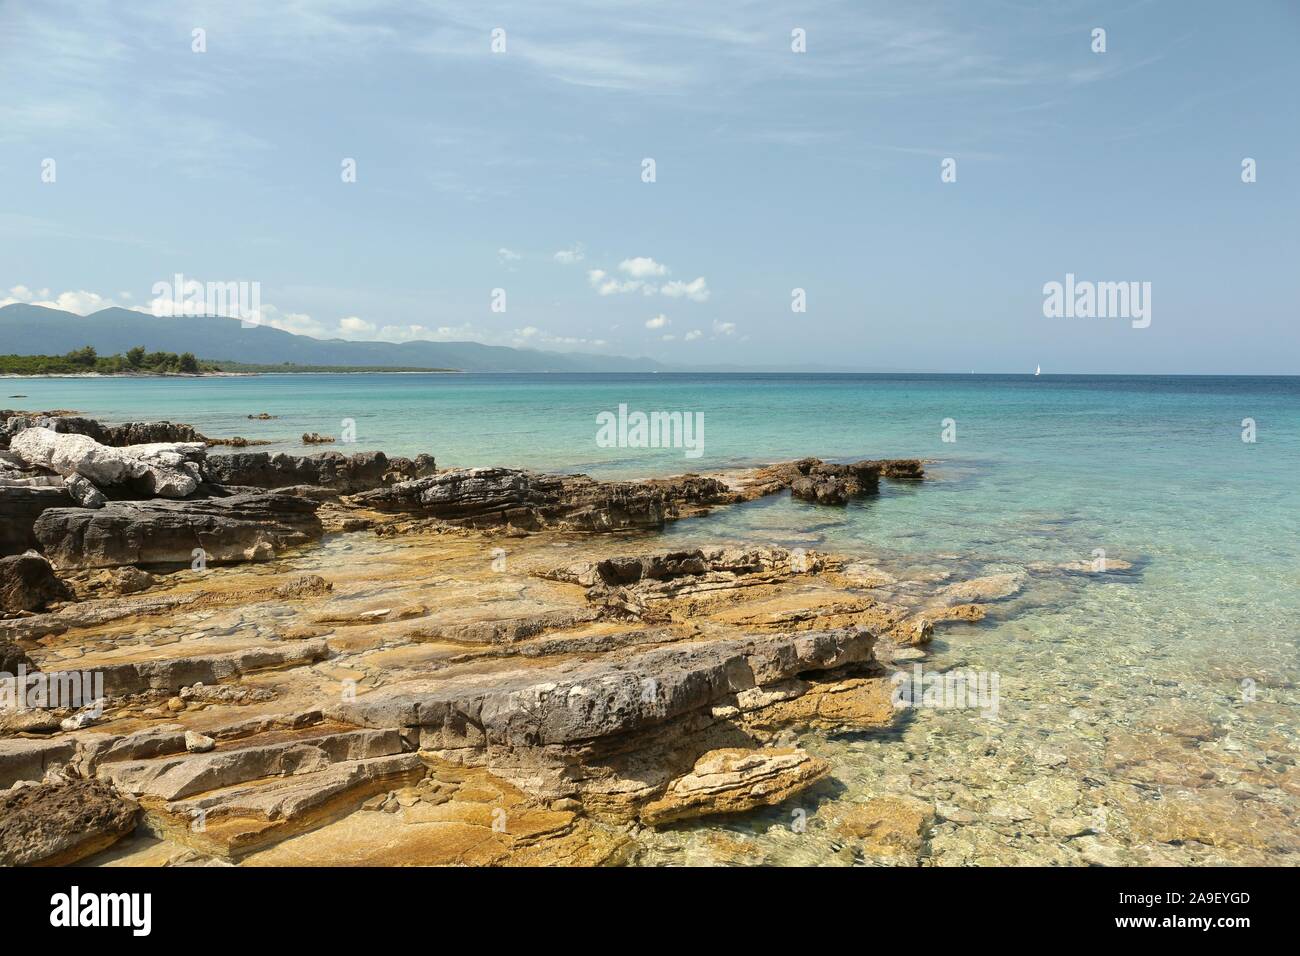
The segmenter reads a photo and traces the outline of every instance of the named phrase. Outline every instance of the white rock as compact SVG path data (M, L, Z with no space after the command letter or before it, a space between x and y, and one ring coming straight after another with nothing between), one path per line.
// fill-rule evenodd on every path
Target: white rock
M185 746L187 751L193 753L202 753L210 751L214 748L215 742L213 738L191 731L186 731L185 736Z
M97 486L115 486L137 479L143 479L146 490L155 495L166 497L183 497L193 492L198 486L198 468L186 458L203 453L201 443L155 443L117 448L103 445L84 435L55 432L46 428L27 428L13 437L10 450L30 466L46 468L66 477L79 475Z
M68 718L61 721L60 726L63 731L74 731L83 729L92 725L99 720L100 714L94 709L87 709L79 712Z

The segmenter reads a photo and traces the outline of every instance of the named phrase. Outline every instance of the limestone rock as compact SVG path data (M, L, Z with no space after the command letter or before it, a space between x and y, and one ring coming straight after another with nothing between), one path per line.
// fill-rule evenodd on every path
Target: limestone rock
M134 802L121 796L109 784L93 781L72 781L59 785L40 784L0 793L0 866L72 864L112 844L134 828L138 808Z
M719 813L741 812L760 806L774 805L805 789L828 774L830 768L827 762L796 748L753 750L729 748L709 751L697 760L691 772L673 781L663 796L642 808L640 816L643 822L656 826L687 818Z
M101 508L108 502L105 496L92 482L78 474L74 474L65 479L64 486L67 490L70 497L81 507L92 508Z
M14 555L39 547L34 532L35 521L48 509L70 507L75 503L65 487L0 487L0 515L4 516L0 523L0 555Z
M215 747L215 741L210 737L191 731L185 731L185 749L191 753L205 753L211 750Z
M30 466L44 468L64 476L80 475L99 487L123 486L138 487L148 494L177 498L192 494L198 486L197 467L188 460L206 453L203 443L158 443L120 447L103 445L86 435L58 433L47 428L24 429L12 438L9 448Z
M312 500L275 492L247 492L227 497L185 501L115 501L98 510L57 508L45 510L35 522L34 533L43 551L58 568L88 568L161 563L191 563L195 548L203 548L208 563L270 559L283 550L318 539L323 531Z
M846 836L861 841L869 852L890 856L902 856L912 858L918 856L935 821L935 811L929 803L909 797L881 796L863 803L839 807L834 814L838 817L837 829Z
M105 693L111 696L138 693L146 690L161 691L175 691L195 684L212 685L255 671L312 663L323 659L329 654L327 642L319 639L295 642L286 646L248 648L221 654L105 664L96 670L103 676ZM185 701L177 696L178 709L184 709Z
M487 674L443 675L437 682L421 688L385 688L335 706L330 712L338 719L360 726L418 728L421 749L436 750L493 744L532 747L580 742L650 727L691 711L705 711L739 691L770 685L798 675L870 661L874 638L868 631L847 629L839 631L813 631L677 644L634 653L602 655L600 660L555 666L540 674L534 667Z
M452 523L476 527L507 525L528 530L551 528L587 532L662 528L666 523L689 513L702 513L708 506L735 501L735 494L719 479L692 476L635 482L598 482L584 475L556 476L503 468L454 469L353 496L353 504L382 511L415 513Z
M350 456L335 452L304 456L260 452L208 456L203 469L211 481L225 485L271 489L303 485L318 486L349 494L378 488L395 480L409 480L431 475L436 470L433 458L424 454L413 460L402 458L389 458L381 452L362 452Z
M8 612L41 610L51 601L65 601L72 599L72 592L55 574L50 564L44 557L34 553L17 555L0 558L0 611Z
M65 766L76 754L76 744L70 739L64 738L42 739L20 739L0 739L0 790L11 787L16 781L40 781L50 768Z

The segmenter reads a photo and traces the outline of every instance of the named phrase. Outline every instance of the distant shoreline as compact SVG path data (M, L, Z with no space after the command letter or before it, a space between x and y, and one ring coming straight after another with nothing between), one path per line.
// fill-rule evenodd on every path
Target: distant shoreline
M269 369L253 371L247 370L192 373L162 372L158 373L126 372L109 373L99 372L64 373L0 373L0 379L149 379L178 378L185 379L235 377L252 377L275 374L465 374L459 369L394 369L372 368L312 368Z

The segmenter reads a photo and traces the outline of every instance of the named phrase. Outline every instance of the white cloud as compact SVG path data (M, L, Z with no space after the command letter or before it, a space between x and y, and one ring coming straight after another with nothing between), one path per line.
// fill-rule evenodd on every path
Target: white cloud
M631 292L644 288L645 284L637 279L621 280L600 269L594 269L588 271L588 278L591 285L602 296Z
M669 271L667 267L648 257L636 257L623 260L618 267L620 271L637 279L643 279L666 276Z
M710 293L705 278L701 276L688 283L677 280L670 281L661 287L660 292L665 295L674 298L684 297L696 302L704 302L709 299Z
M675 340L676 336L672 334L666 334L661 337L662 341L666 342Z
M581 243L576 243L573 247L557 251L554 255L554 260L563 265L571 265L582 261L585 257L585 246Z
M339 322L339 328L345 337L354 336L365 338L374 336L378 330L374 323L355 316L344 317Z
M671 324L671 320L662 314L660 314L645 321L645 328L655 330L661 329Z
M684 341L695 341L703 336L703 332L697 329L689 332L684 336Z
M672 274L669 267L649 257L633 257L621 261L617 268L627 279L611 274L602 269L592 269L588 271L588 278L592 287L602 296L624 294L639 291L644 295L651 296L661 293L672 298L685 298L695 302L705 302L711 297L705 277L701 276L689 282L672 280L659 285L651 280Z
M737 327L735 323L729 322L720 322L716 320L711 324L715 335L728 336L734 335Z
M514 251L506 247L502 247L497 250L499 262L503 265L519 261L523 256L519 253Z
M103 309L118 306L114 300L96 293L83 290L62 292L52 298L49 289L33 290L23 285L16 285L10 289L10 296L0 299L0 307L13 304L30 304L70 312L84 316Z

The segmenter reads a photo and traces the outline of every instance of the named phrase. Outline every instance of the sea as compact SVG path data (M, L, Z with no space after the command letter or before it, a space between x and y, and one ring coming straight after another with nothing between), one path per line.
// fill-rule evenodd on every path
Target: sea
M805 743L832 761L838 800L857 802L903 792L940 808L923 860L934 865L981 863L1293 863L1300 859L1300 780L1296 764L1300 701L1300 377L851 374L294 374L227 377L4 379L0 407L68 410L106 421L166 419L191 423L206 435L270 440L259 450L304 452L302 433L336 436L332 450L434 455L440 467L501 465L614 478L701 473L809 456L832 460L925 458L929 480L919 484L882 483L880 494L835 509L778 496L674 524L662 538L665 547L721 540L783 545L865 558L899 580L944 580L998 574L1028 575L1023 590L995 604L983 622L942 625L924 667L999 675L996 711L917 708L891 732L825 735ZM727 824L679 828L654 838L653 862L879 863L828 827L799 829L784 806ZM620 414L680 413L702 427L695 447L639 447L634 428L612 442L600 429ZM1043 574L1032 570L1100 562L1121 570Z

